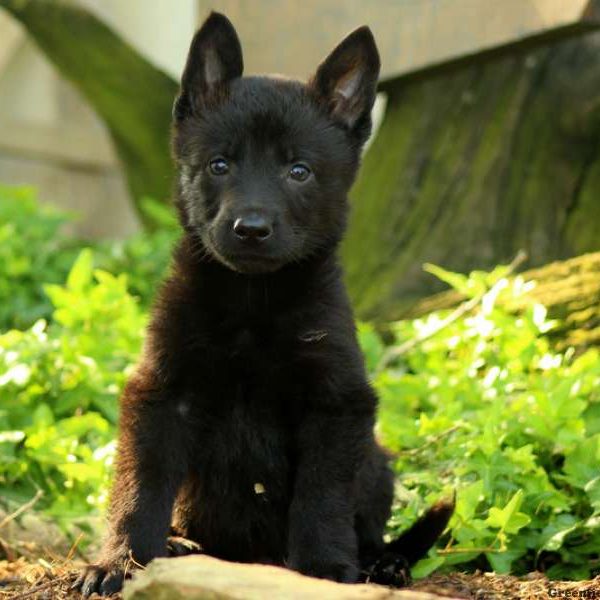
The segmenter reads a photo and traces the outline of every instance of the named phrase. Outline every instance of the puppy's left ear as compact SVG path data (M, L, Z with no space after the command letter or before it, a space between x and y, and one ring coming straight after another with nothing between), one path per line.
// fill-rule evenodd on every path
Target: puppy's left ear
M318 68L309 85L316 95L320 103L324 103L331 116L352 131L359 135L360 141L364 142L370 133L371 123L370 113L375 99L377 82L380 68L380 59L373 35L367 26L363 26L351 33L335 48Z
M195 35L191 43L181 82L181 91L173 106L173 115L175 120L180 120L191 114L198 114L206 104L217 101L232 80L241 76L243 71L243 60L241 46L235 29L229 20L220 13L212 12Z

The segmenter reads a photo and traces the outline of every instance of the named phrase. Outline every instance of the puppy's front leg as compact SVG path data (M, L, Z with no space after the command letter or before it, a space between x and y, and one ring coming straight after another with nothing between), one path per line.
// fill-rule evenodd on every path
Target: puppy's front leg
M366 446L372 435L373 417L371 412L335 415L326 410L313 412L306 417L299 431L298 442L299 459L289 519L288 566L307 575L349 583L357 581L359 573L357 538L355 528L357 493L357 473L364 456Z
M120 434L115 482L112 489L109 516L109 532L97 563L88 567L74 585L86 597L93 593L110 594L119 590L127 572L137 564L144 565L155 557L166 555L166 546L175 495L183 477L187 462L182 430L183 424L179 422L175 411L170 410L165 391L149 390L134 380L129 383L121 401Z

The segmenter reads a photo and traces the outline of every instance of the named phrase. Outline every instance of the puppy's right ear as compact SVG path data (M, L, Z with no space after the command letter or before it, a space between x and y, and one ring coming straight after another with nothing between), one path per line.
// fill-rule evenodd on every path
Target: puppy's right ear
M348 35L327 57L321 64L309 84L309 88L313 90L319 102L328 111L332 118L340 123L356 136L361 144L367 139L371 128L371 110L375 99L377 83L380 67L380 60L376 44L371 30L364 25Z
M180 96L176 99L173 109L173 116L175 120L180 120L192 114L197 114L208 102L215 101L223 91L231 80L240 77L243 71L243 60L241 46L236 32L230 21L220 13L212 12L192 40L185 68L182 76Z

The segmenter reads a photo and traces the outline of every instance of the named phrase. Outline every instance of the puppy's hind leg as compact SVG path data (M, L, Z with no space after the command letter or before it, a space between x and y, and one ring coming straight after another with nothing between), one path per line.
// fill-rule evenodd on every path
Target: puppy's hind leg
M399 537L386 544L382 555L372 566L369 571L369 581L394 587L401 587L411 582L410 567L419 560L425 557L429 550L444 531L454 510L454 499L450 500L445 499L438 502L431 507L405 532Z
M362 575L361 579L367 580L373 566L385 552L385 544L383 538L386 524L391 514L391 507L393 499L394 475L388 464L388 458L382 449L374 444L372 449L359 474L359 481L360 489L355 523L359 546L359 555Z
M374 447L373 452L362 469L360 479L361 488L359 505L356 520L356 527L359 543L362 580L400 588L410 583L410 566L425 556L429 549L443 532L454 510L454 500L442 500L434 505L407 531L397 538L386 544L383 540L385 526L390 516L393 497L393 473L388 464L388 458L381 449Z

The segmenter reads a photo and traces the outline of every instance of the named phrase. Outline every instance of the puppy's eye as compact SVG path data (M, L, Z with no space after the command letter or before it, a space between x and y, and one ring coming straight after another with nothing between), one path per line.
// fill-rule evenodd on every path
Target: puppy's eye
M311 171L308 166L301 163L298 163L293 165L289 171L288 175L291 179L295 181L302 182L306 181L311 175Z
M210 160L208 166L209 170L213 175L220 176L227 174L229 171L229 164L225 158L221 157L217 157Z

